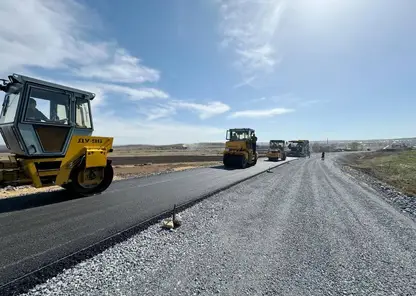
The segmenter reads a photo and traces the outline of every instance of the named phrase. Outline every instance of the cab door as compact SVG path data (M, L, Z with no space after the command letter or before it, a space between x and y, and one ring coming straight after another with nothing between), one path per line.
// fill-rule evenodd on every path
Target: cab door
M69 139L73 123L71 119L71 100L74 95L70 92L43 86L32 85L28 85L27 92L28 93L22 125L31 126L35 137L31 139L29 136L27 146L31 145L30 141L37 141L39 145L32 144L33 147L40 147L41 151L36 151L34 154L49 156L52 155L63 155L65 152L66 144Z

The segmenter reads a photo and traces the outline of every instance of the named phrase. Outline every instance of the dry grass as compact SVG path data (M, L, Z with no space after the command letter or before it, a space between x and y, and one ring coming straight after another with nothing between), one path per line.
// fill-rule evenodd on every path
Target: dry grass
M412 151L407 151L383 153L367 153L353 159L351 166L375 177L380 180L397 188L407 194L416 196L416 150L410 150Z

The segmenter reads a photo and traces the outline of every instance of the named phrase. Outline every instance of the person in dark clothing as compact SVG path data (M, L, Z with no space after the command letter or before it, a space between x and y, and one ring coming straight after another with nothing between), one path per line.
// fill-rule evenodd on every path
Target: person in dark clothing
M254 153L256 153L256 146L257 138L254 132L251 137L251 141L252 145L253 149L252 147Z
M33 98L30 98L28 107L27 112L26 118L30 120L39 121L46 121L44 122L50 121L43 113L36 108L37 103L36 102Z
M321 158L324 159L325 157L325 152L322 152L322 154Z

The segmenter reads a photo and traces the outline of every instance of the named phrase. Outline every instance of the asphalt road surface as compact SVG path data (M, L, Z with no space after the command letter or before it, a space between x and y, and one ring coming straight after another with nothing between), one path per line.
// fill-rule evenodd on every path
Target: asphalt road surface
M241 170L226 170L222 167L204 168L138 179L116 182L103 194L85 198L75 199L62 193L51 192L33 196L0 200L0 286L27 273L92 244L107 237L173 208L174 204L183 204L233 183L266 170L271 166L280 165L290 160L283 162L268 162L261 159L256 166Z
M183 225L175 232L159 232L156 225L120 244L68 270L30 291L28 295L228 295L416 295L416 226L415 221L387 203L378 193L366 185L343 174L334 164L329 156L323 162L316 156L306 159L299 159L265 174L253 178L214 196L182 212Z

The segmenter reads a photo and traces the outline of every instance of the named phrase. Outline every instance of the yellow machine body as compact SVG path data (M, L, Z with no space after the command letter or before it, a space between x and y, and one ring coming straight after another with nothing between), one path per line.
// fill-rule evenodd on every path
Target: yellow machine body
M284 149L285 145L285 141L283 140L270 140L268 152L267 151L266 156L270 161L285 160L286 158L286 153Z
M245 168L248 166L252 166L256 164L258 157L258 153L253 151L252 144L250 138L253 132L254 135L254 130L248 129L232 129L227 132L227 140L228 140L225 144L225 148L223 152L223 160L224 166L229 167L234 167ZM240 133L241 138L234 138L230 136L233 132Z
M5 186L10 185L32 185L37 188L39 188L53 185L64 186L72 181L70 178L72 170L84 160L84 169L78 176L78 183L91 186L99 184L103 179L103 172L108 162L108 153L112 151L113 138L109 137L81 136L72 136L67 152L64 157L52 158L21 158L14 156L9 157L9 161L4 161L0 162L0 183L4 183ZM90 171L94 171L94 178L85 178ZM55 164L60 163L59 167L52 168L47 164Z
M235 155L244 155L248 160L248 156L250 151L250 149L252 153L252 149L247 147L247 142L243 141L227 141L225 147L224 154Z
M3 80L0 84L0 88L5 94L0 115L0 133L10 153L9 161L0 161L0 187L26 185L31 185L38 188L57 185L77 194L86 195L98 193L107 189L112 182L114 173L111 164L111 160L107 159L108 153L112 152L113 138L92 136L93 127L90 101L95 97L93 93L17 74L8 76L9 81ZM37 108L38 104L45 107L41 111Z
M268 151L266 155L266 157L270 160L277 160L282 158L282 155L280 151Z

